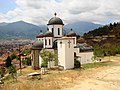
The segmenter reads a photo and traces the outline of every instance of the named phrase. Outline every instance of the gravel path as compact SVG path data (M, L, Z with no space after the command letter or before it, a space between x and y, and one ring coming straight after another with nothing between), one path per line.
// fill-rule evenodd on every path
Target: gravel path
M120 57L116 58L113 57L111 60L112 61L116 61L114 62L118 61L116 66L111 66L111 67L104 70L102 70L96 73L91 77L89 77L82 81L80 80L74 85L72 86L74 87L68 88L66 89L69 90L120 90L120 65L119 63Z

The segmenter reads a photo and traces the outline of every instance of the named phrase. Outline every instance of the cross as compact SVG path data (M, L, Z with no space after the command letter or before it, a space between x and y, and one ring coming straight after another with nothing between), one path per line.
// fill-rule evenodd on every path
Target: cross
M70 43L71 43L69 39L68 45L69 43L69 49L70 47Z
M61 48L62 46L62 42L60 42Z
M40 30L40 33L42 33L42 30Z

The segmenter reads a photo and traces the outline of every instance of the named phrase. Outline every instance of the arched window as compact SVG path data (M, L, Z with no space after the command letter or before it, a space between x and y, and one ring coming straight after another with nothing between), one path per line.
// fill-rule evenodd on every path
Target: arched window
M54 35L54 28L52 28L52 32Z
M60 35L60 28L58 28L58 35Z
M51 40L49 38L49 45L51 45Z
M45 38L45 45L47 45L47 40Z
M75 44L75 37L73 40L73 44Z

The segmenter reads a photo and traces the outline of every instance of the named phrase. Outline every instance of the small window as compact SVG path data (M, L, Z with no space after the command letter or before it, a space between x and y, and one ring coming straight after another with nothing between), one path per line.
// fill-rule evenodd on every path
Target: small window
M54 33L54 28L52 28L52 33Z
M45 45L47 45L47 40L45 38Z
M51 40L49 38L49 45L51 45Z
M75 39L73 39L73 44L75 44Z
M60 28L58 28L58 35L60 35Z

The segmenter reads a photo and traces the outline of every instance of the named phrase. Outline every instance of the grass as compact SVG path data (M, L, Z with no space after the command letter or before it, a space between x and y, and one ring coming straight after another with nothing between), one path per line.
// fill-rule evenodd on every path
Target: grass
M88 68L92 68L104 66L112 65L113 63L110 61L105 61L103 62L98 62L85 64L82 64L82 68L86 68L84 69Z
M56 71L51 70L50 72L49 70L49 74L43 75L42 74L42 79L40 80L36 79L30 80L27 79L25 75L19 77L17 82L10 83L6 82L8 83L5 83L3 90L47 90L47 89L51 90L55 90L60 89L65 85L67 86L68 83L72 83L75 79L77 76L78 78L78 72L71 70L66 71L62 71L54 70Z
M100 62L85 64L82 65L83 68L85 68L85 70L83 69L79 69L67 70L63 71L57 70L49 70L49 74L41 75L42 79L38 80L39 79L34 79L28 80L26 76L27 76L28 73L36 72L40 72L40 70L32 70L31 67L28 67L22 70L22 75L18 77L18 81L16 82L5 82L4 87L3 85L3 90L48 90L46 89L52 90L56 90L61 89L72 86L74 82L82 78L88 77L88 75L91 75L96 72L92 69L90 70L87 68L91 68L105 66L112 65L112 62L108 61L104 62ZM98 69L95 71L99 71Z

